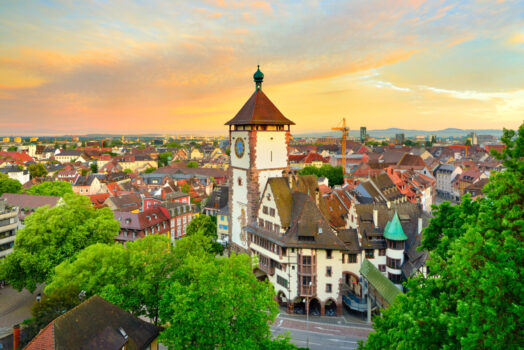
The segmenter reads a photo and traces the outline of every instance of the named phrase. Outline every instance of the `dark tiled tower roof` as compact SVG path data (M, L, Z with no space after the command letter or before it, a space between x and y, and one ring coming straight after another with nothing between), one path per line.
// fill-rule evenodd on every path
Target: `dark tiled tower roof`
M261 88L263 77L263 73L258 69L254 76L256 86L256 90L236 115L236 116L224 125L294 125L295 123L285 117L263 92Z

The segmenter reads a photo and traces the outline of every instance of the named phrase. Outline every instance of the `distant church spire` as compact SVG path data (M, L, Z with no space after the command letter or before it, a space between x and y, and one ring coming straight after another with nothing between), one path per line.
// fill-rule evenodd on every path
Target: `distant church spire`
M262 80L263 82L264 75L260 70L260 65L257 65L257 71L255 72L253 77L255 82L257 92L259 90L261 90Z

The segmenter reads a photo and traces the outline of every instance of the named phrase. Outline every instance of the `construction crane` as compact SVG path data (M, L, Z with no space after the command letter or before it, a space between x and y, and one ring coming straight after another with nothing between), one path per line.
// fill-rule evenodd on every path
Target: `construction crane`
M344 178L345 178L346 172L346 142L348 134L349 129L350 128L346 126L346 122L345 118L343 118L341 123L342 125L337 127L333 127L332 130L341 131L342 133L342 165Z

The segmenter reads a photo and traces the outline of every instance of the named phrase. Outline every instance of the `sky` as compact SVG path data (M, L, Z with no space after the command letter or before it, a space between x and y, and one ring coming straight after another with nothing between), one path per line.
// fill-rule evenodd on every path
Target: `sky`
M49 135L99 133L129 134L136 133L226 135L224 123L233 117L254 91L253 75L258 64L265 75L262 88L284 115L296 123L292 130L297 133L324 131L339 124L344 117L352 130L365 126L368 130L395 127L407 129L436 130L450 127L484 129L516 128L524 121L524 2L479 0L443 1L406 0L384 1L327 1L151 0L14 1L0 0L0 135Z

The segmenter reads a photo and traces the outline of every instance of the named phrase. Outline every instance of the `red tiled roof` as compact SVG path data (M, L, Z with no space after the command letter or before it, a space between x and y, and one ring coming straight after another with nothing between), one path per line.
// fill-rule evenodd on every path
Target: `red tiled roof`
M54 325L52 321L38 334L31 341L24 349L27 350L55 350L54 337Z
M99 209L108 205L104 204L105 200L109 197L109 193L101 193L99 194L90 195L89 197L93 205L96 209Z
M261 89L257 89L240 110L234 117L224 125L294 125L295 123L285 117L264 93Z

